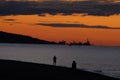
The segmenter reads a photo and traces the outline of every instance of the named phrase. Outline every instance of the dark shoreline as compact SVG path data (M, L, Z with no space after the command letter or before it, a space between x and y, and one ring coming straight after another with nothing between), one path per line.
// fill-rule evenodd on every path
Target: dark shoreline
M40 64L28 62L17 61L9 60L4 60L0 59L0 80L6 79L13 80L13 79L16 80L22 80L24 79L29 80L27 79L34 80L38 79L41 80L47 80L45 79L50 80L120 80L120 79L115 78L106 76L99 74L86 71L77 69L78 70L73 70L70 68L63 67L50 65L44 64Z
M56 42L54 41L49 41L36 38L34 38L30 36L19 34L10 33L6 32L0 31L0 43L7 43L16 44L14 43L21 44L45 44L52 45L50 44L57 45L67 45L72 46L73 45L86 46L91 46L90 42L89 41L88 39L86 42L83 43L81 42L76 43L78 42L74 42L67 44L69 43L65 43L67 42L63 40L63 41Z

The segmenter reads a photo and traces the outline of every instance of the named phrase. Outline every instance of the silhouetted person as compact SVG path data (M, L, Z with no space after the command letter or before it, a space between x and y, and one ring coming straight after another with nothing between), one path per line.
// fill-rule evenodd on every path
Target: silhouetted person
M55 55L53 58L53 65L57 65L56 64L57 59Z
M77 65L75 61L73 61L72 65L72 69L75 70L76 70L76 65Z

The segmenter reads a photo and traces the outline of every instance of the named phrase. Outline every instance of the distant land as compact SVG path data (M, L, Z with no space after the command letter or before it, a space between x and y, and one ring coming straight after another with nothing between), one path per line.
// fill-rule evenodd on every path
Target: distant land
M56 44L67 45L71 45L69 46L74 45L87 45L87 46L91 45L89 41L88 40L84 43L79 42L79 43L74 42L67 44L65 40L64 42L64 40L57 43L58 42L54 42L43 40L42 40L28 36L24 35L17 34L11 33L0 31L0 43L19 43L32 44Z
M30 37L28 36L16 34L4 32L0 31L0 43L25 43L38 44L55 44L57 43L53 42L42 40L35 38Z

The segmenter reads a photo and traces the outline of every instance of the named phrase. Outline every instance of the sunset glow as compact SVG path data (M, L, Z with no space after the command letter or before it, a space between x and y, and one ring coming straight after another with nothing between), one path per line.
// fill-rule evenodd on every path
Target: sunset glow
M52 15L46 14L45 16L31 15L27 15L9 16L1 16L0 20L1 24L0 26L0 30L3 31L20 34L26 35L41 39L51 41L55 41L57 42L63 40L67 41L68 43L71 42L75 41L78 42L83 42L87 40L88 39L94 45L98 45L119 46L120 44L120 36L119 38L120 30L120 22L119 24L120 15L115 15L107 17L100 16L102 17L96 16L85 16L76 14L70 15L65 15L67 16L61 15L59 14L54 16ZM45 23L44 24L52 23L53 24L57 23L62 24L83 24L91 26L107 26L111 28L116 28L118 29L113 29L95 28L90 28L72 27L66 27L60 26L62 27L56 27L41 25L36 25L37 23L41 24Z

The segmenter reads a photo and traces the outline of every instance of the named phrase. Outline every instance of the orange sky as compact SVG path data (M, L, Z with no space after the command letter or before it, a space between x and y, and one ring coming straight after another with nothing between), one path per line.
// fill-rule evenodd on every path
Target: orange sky
M67 28L62 27L62 26L58 28L59 27L54 27L39 25L34 25L37 23L45 23L43 24L52 23L56 23L73 24L83 24L87 25L92 26L98 25L111 27L113 28L117 27L120 28L120 24L119 19L120 19L120 15L115 15L107 17L99 16L88 16L76 15L78 14L64 16L59 14L54 16L47 14L46 15L46 16L28 15L10 16L0 16L0 30L3 31L10 32L14 33L27 35L41 39L46 40L53 41L57 41L64 40L68 42L77 41L77 42L81 41L83 42L87 40L85 39L89 39L90 40L92 44L96 45L113 46L120 46L120 29L103 29L83 28L77 28L73 27ZM4 19L15 19L14 21L6 20Z

